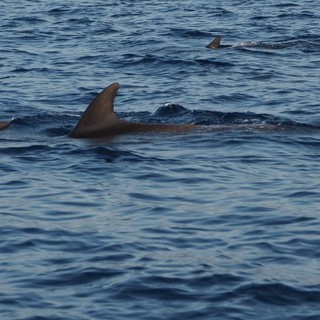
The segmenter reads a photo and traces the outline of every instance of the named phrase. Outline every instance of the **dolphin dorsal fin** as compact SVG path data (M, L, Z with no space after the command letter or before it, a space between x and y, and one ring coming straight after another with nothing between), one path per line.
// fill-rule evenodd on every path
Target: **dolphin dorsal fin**
M209 43L206 47L213 49L216 49L220 47L221 37L216 37L213 41Z
M80 120L73 130L68 136L75 138L87 137L91 135L91 133L99 131L104 129L109 126L111 126L115 123L120 120L114 112L114 100L120 87L119 83L114 83L107 87L99 94L96 97L89 105L83 114Z

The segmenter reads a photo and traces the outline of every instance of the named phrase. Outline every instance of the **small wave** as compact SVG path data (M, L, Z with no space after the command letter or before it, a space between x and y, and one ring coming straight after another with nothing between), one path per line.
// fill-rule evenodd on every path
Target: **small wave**
M130 151L121 150L117 150L100 146L99 146L95 148L94 149L95 153L100 157L102 157L107 163L111 163L119 161L124 158L129 162L141 162L142 159L143 161L143 156L140 155Z
M39 274L32 282L32 287L44 287L42 286L59 287L80 286L88 283L92 283L100 280L101 279L110 279L123 274L123 272L118 269L101 269L95 268L93 269L87 269L79 271L76 273L72 271L66 270L65 272L62 270L56 270L56 277L54 273L50 274L52 275L44 274L43 275Z
M287 306L298 305L302 305L306 303L320 303L320 293L319 289L315 287L309 289L295 288L282 283L272 283L270 284L252 284L241 286L235 290L234 295L239 296L237 295L243 296L244 295L252 297L256 301L273 305Z
M169 103L164 106L159 108L158 109L155 113L156 116L166 116L164 117L172 116L183 115L190 112L188 109L178 104L173 103Z

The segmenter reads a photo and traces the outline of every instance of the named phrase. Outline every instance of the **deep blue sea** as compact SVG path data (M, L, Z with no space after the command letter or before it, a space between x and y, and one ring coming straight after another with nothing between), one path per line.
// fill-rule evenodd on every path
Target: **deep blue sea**
M318 0L295 1L289 0L160 1L98 0L87 1L1 0L0 5L0 120L12 122L11 128L0 132L0 320L87 320L91 319L136 320L320 320L320 314L320 18L320 9ZM105 87L117 81L121 86L114 108L121 118L131 121L174 123L193 123L211 126L241 124L276 125L280 130L231 130L220 132L190 132L186 134L129 134L102 141L67 138L90 101ZM205 47L217 36L222 36L222 44L231 46L213 50Z

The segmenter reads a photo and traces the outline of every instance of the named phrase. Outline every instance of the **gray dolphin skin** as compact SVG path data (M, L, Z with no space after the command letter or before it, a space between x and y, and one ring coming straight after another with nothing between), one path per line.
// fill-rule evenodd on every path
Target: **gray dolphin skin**
M171 125L173 124L153 124L129 122L118 118L118 117L114 112L114 100L120 87L119 83L113 83L102 91L90 104L82 116L80 120L74 129L68 136L72 138L97 138L106 137L129 133L161 132L174 132L178 133L193 130L196 126L189 124Z

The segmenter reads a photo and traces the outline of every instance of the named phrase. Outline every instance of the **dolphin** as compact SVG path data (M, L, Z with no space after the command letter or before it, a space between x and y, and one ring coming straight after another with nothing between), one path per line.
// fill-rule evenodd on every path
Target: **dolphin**
M113 83L100 92L89 105L83 114L78 123L69 135L70 138L105 138L123 134L142 133L185 133L193 131L202 132L217 132L240 129L241 130L253 130L267 132L282 131L282 127L277 125L269 124L241 124L219 125L211 126L192 124L158 124L130 122L121 119L114 113L114 101L120 87L120 83Z
M113 83L96 96L96 97L89 105L83 114L80 120L73 130L68 136L72 138L97 138L106 137L129 133L166 132L186 132L195 129L197 126L190 124L153 124L129 122L121 119L114 113L114 100L120 87L119 83Z
M84 112L79 121L72 131L67 135L71 138L76 138L80 139L85 138L107 138L123 134L142 133L184 133L193 131L208 132L216 132L239 129L246 130L251 130L267 132L278 132L289 131L295 128L288 128L273 124L241 124L219 125L211 126L192 124L158 124L131 122L120 119L114 112L114 101L120 87L120 83L113 83L104 89L97 95ZM0 122L0 130L4 130L10 126L10 122Z
M248 48L269 49L274 50L279 49L283 49L294 46L298 42L294 42L274 43L268 43L256 41L245 42L241 42L235 45L222 45L221 42L222 38L219 36L215 38L214 39L214 40L209 43L206 47L212 49L229 48L231 47L239 49L242 48Z

